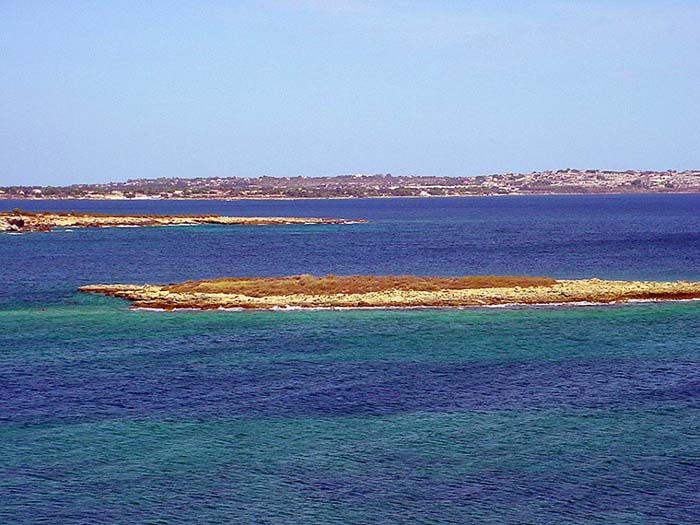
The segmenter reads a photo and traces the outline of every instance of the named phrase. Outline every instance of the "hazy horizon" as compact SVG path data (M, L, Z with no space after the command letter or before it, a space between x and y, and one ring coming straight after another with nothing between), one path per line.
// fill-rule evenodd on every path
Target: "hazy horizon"
M0 7L0 73L5 81L0 94L0 186L118 182L139 178L184 177L332 176L357 173L410 175L464 176L565 169L679 170L700 168L700 39L695 31L700 22L700 4L688 1L622 1L613 6L601 1L537 1L525 6L515 2L391 1L258 0L237 2L233 7L217 2L138 3L117 1L103 4L4 1Z

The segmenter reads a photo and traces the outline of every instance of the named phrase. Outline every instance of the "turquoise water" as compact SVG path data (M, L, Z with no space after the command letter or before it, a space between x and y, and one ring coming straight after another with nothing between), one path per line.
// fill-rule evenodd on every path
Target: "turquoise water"
M445 233L457 252L444 261L433 254L446 209L436 210L434 220L380 204L362 242L363 226L306 230L302 227L113 230L0 237L0 404L0 523L507 523L695 523L700 515L700 302L562 308L249 312L159 312L130 310L124 301L74 293L80 283L99 281L179 280L199 274L294 273L300 265L339 266L370 267L380 240L385 250L403 250L404 264L435 274L458 273L473 264L467 246L483 241L487 263L520 271L528 257L507 258L526 245L549 256L535 263L567 274L575 261L581 272L602 276L659 274L698 277L695 201L683 201L682 215L667 214L663 206L645 208L633 199L627 207L573 223L561 211L561 203L548 211L527 203L526 209L549 216L545 228L559 233L535 244L531 227L518 234L515 225L524 205L482 219L475 233L473 217L463 221L464 238ZM582 233L613 222L619 220L602 242ZM502 242L491 244L497 229L506 229ZM349 240L358 243L349 253L338 247ZM511 213L512 230L502 217Z
M1 489L5 522L100 523L365 523L369 522L482 523L690 523L700 510L697 492L700 456L698 306L691 303L557 309L214 313L128 311L120 301L91 298L76 306L2 311L2 390Z

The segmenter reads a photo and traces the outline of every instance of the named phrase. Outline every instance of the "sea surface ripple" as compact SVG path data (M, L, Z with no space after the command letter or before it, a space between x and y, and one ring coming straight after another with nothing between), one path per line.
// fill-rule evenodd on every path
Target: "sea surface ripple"
M124 301L75 293L78 285L99 282L165 282L230 275L413 273L430 275L511 274L638 279L700 279L700 195L228 202L0 202L0 208L67 209L130 213L222 213L232 215L288 215L368 218L370 223L339 226L212 227L76 230L0 237L0 524L122 523L361 524L369 523L696 524L700 510L700 303L688 302L564 308L219 312L165 312L130 310Z

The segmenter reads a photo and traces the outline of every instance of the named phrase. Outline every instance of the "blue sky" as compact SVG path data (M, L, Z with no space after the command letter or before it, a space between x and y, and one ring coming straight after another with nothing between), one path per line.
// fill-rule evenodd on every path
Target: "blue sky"
M378 173L455 176L565 168L656 169L700 169L700 1L428 1L302 0L125 2L0 0L0 184L62 184L168 176L279 176Z

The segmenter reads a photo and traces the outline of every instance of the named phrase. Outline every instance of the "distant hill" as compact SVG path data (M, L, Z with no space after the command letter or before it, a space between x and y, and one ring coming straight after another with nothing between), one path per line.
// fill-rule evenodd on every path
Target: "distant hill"
M62 187L12 186L0 188L0 198L5 199L220 199L388 197L522 195L542 194L653 193L700 193L700 170L678 171L635 171L579 170L567 169L523 174L510 173L470 177L407 176L393 176L389 174L335 176L331 177L263 177L251 178L229 177L139 179L103 184L80 184Z

